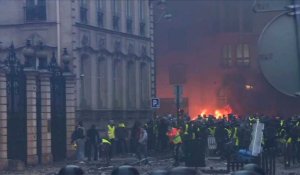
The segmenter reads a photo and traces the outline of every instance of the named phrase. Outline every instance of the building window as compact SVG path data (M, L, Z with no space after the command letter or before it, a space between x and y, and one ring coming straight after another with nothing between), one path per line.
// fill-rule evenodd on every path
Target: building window
M88 55L83 55L81 58L81 67L80 71L81 83L81 87L80 91L81 97L81 101L80 105L82 109L90 109L91 107L91 60Z
M249 66L250 64L250 54L249 45L247 44L238 44L236 51L236 64L239 66Z
M218 106L224 106L228 105L228 99L225 88L224 87L220 88L217 92L217 100Z
M113 28L115 31L119 31L119 20L120 20L119 16L113 16Z
M241 25L243 33L244 32L252 32L253 30L253 19L254 13L252 11L252 4L253 2L249 0L240 2L241 4L241 14L242 20Z
M136 78L135 69L135 65L133 61L131 61L127 63L127 100L128 108L135 108L136 102Z
M145 36L145 24L146 26L145 22L140 22L140 35Z
M140 66L140 91L141 103L141 107L143 108L147 108L149 105L149 71L148 67L146 63L142 63Z
M112 22L113 26L113 30L119 31L120 27L119 25L120 21L119 13L120 11L120 0L112 0L112 6L113 16L112 20L113 20Z
M99 109L104 108L106 107L107 97L107 63L105 59L104 58L100 58L97 63L97 95L98 107Z
M222 66L227 67L231 67L233 65L232 52L232 46L230 45L226 45L223 47L222 54Z
M115 108L121 108L122 104L122 66L121 61L116 59L115 61L114 59L113 70L113 95L114 99L113 103Z
M104 1L102 0L97 0L97 5L96 3L97 7L97 24L99 27L103 27L104 25L104 9L103 11L104 7Z
M26 5L24 9L25 9L25 19L27 22L34 21L45 21L46 19L46 0L26 0Z
M238 6L239 4L234 1L226 1L225 3L224 1L224 5L223 26L224 32L238 32L239 30L239 16L238 14L239 10Z
M133 32L133 26L132 28L133 24L132 18L127 18L126 24L127 32L128 33L132 34Z
M127 32L129 33L133 33L133 29L132 25L133 27L132 12L133 4L132 2L134 1L130 0L126 0L126 14L127 18L126 23Z
M145 19L145 1L143 0L139 0L139 12L140 24L139 28L140 26L140 35L145 36L145 24L146 26Z
M143 21L145 20L145 0L139 0L139 10L140 20Z
M87 24L88 22L88 11L87 0L80 0L80 22L84 24Z

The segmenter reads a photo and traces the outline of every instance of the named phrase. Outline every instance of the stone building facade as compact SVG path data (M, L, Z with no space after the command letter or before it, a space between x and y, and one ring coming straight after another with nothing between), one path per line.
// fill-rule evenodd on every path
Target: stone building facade
M70 143L71 133L74 129L76 114L79 118L92 121L113 118L142 118L150 115L150 97L155 95L155 89L153 35L153 18L152 1L146 0L22 0L5 0L0 2L0 57L2 61L7 57L10 45L14 44L16 55L22 65L28 64L32 61L37 62L30 72L25 72L27 85L26 136L26 158L24 159L27 164L35 164L39 161L45 163L53 160L53 136L51 129L52 113L51 101L50 72L41 70L56 56L59 66L67 62L73 63L68 68L73 74L64 74L65 82L66 143L66 156L70 156L72 151ZM5 72L0 72L0 106L0 167L7 166L8 154L8 124L6 88L7 82ZM42 107L38 110L36 97L39 92L41 98L40 103ZM41 114L41 120L38 125L37 114ZM35 129L40 123L41 129L40 133ZM39 86L37 86L37 77L39 77ZM37 87L41 88L37 92Z
M150 98L155 96L155 72L153 41L153 14L152 1L146 0L72 0L68 1L48 0L22 0L22 4L19 0L13 0L9 1L1 1L0 10L3 12L0 18L0 37L1 47L5 48L13 41L17 49L25 46L26 40L30 40L32 44L36 49L41 41L47 53L47 59L50 59L52 49L56 53L59 63L63 54L63 49L66 48L74 64L72 68L76 75L76 97L77 101L76 106L78 116L86 119L140 117L147 117L150 113Z

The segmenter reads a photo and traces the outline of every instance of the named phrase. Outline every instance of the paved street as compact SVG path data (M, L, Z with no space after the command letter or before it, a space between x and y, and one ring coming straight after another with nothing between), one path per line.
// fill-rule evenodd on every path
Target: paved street
M5 171L0 173L2 175L54 175L58 172L60 168L68 164L74 164L79 166L83 168L86 175L106 175L111 173L112 169L121 165L131 165L135 166L142 175L147 175L152 171L158 169L168 169L172 168L172 159L168 156L156 157L157 158L151 157L149 159L150 165L139 165L136 158L132 157L120 157L112 159L112 166L104 167L101 161L85 163L86 164L79 164L71 161L67 162L56 163L51 165L30 167L26 168L26 170L21 172L15 171ZM221 172L221 170L226 170L226 162L213 157L206 158L206 167L200 168L197 169L200 174L226 174ZM300 175L300 164L293 165L293 167L288 169L283 169L283 163L281 158L277 159L276 172L277 175ZM220 170L213 173L208 173L207 170ZM184 166L183 162L181 165Z

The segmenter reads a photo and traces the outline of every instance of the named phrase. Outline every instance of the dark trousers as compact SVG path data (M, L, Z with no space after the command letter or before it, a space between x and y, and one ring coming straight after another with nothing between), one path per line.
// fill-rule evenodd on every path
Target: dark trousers
M112 157L113 157L114 154L115 156L116 150L116 146L115 139L110 139L110 143L111 143L109 151L109 156Z
M106 143L102 143L100 146L100 152L101 156L104 161L106 165L109 165L110 164L111 156L110 157L111 149L111 145Z
M92 160L93 157L93 160L98 160L98 145L95 143L93 143L87 142L86 146L87 146L86 152L87 150L87 156L89 161Z
M289 143L285 145L284 156L284 164L286 168L289 167L290 167L292 158L293 151L292 149L292 145L293 144Z
M122 154L127 153L127 144L126 139L122 138L120 139L118 139L117 143L118 143L117 147L118 149L118 153Z
M137 156L139 160L141 160L143 155L144 159L147 159L148 153L147 148L147 144L144 144L138 143L137 148Z
M175 166L178 166L179 165L180 153L182 144L174 144L176 145L172 145L174 146L173 149L174 163Z

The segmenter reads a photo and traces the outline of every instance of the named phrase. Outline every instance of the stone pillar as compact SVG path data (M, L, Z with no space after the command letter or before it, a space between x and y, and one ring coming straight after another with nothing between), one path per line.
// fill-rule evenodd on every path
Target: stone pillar
M108 97L107 99L108 101L107 105L108 109L113 109L113 102L114 98L113 85L114 82L113 77L113 59L107 59L107 82L108 90L107 88Z
M127 110L128 106L127 103L128 95L130 95L126 92L128 92L127 89L127 77L128 79L127 72L127 62L126 60L122 60L122 89L121 87L122 93L122 108L123 110Z
M67 132L66 136L67 140L66 144L67 152L67 157L70 158L74 156L75 152L71 144L71 136L73 131L74 131L76 123L75 113L76 107L76 100L75 96L76 96L75 92L76 84L76 80L75 75L74 75L70 73L65 73L62 75L64 75L66 82L66 126Z
M7 148L7 88L6 90L7 84L6 79L6 75L4 71L0 70L0 171L6 168L8 164L7 153L8 149Z
M45 164L49 163L53 161L53 159L51 151L51 129L50 131L51 125L51 95L50 78L51 74L48 72L40 72L40 82L41 88L40 86L41 92L41 128L42 126L41 132L42 130L41 137L42 141L41 142L42 147L41 149L42 155L41 164Z
M98 97L98 93L99 87L97 87L98 83L97 64L97 60L96 58L91 56L90 59L91 65L90 69L91 67L91 78L90 76L91 81L90 86L91 86L90 90L91 88L91 100L90 98L91 102L91 109L93 110L98 108L98 101L97 103L98 98L96 97Z
M141 80L140 76L141 78L140 64L142 64L138 61L137 60L135 67L136 65L136 107L139 111L141 107L141 86L140 88L141 83L140 80Z
M36 75L37 75L36 71L30 70L25 70L26 78L26 85L27 105L27 164L30 165L34 165L38 163L37 148L37 133L36 126L37 128L36 107L36 89L37 91L36 84Z

